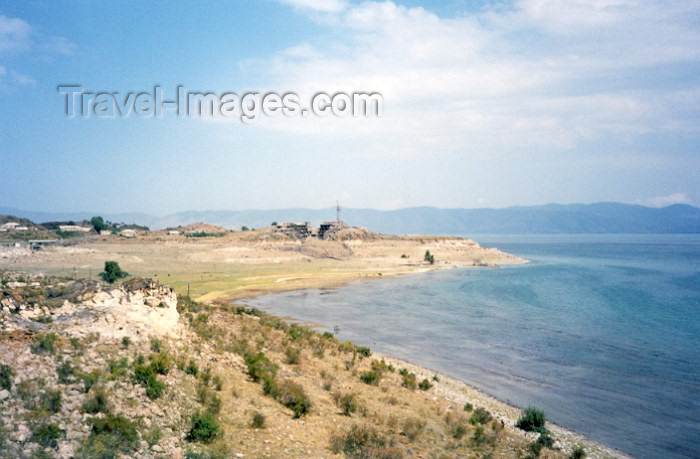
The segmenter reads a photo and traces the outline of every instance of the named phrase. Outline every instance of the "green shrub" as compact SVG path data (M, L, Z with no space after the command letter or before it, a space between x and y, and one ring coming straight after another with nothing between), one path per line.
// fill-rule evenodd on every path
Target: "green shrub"
M116 261L105 261L104 271L100 273L100 277L107 283L112 284L117 281L117 280L128 276L128 273L122 271L119 265Z
M65 433L55 424L41 424L35 428L32 434L31 440L44 447L56 449L58 448L57 440Z
M383 360L379 361L377 360L373 360L371 364L371 369L378 372L381 375L391 372L392 374L395 370L395 369L392 365L388 364Z
M290 346L285 349L286 363L292 365L298 365L300 362L301 351L297 348L296 348Z
M264 415L259 412L255 412L253 415L251 422L251 427L258 429L265 428L265 423L266 419Z
M554 439L550 434L549 432L544 432L539 435L537 442L541 444L543 447L552 448L554 444Z
M191 359L185 369L185 373L196 377L199 371L195 361Z
M360 346L356 346L356 349L357 353L364 357L370 357L372 353L369 347Z
M158 352L160 353L150 355L150 365L157 374L163 375L167 375L173 366L173 362L172 358L168 353L164 352Z
M56 413L60 412L62 399L62 393L58 390L50 390L43 393L40 398L40 407L45 411L51 413Z
M45 334L38 335L31 348L32 352L36 354L53 354L55 351L55 344L57 340L58 336L54 333L49 333Z
M365 372L360 375L360 380L366 384L375 386L378 385L381 378L380 374L374 370L370 370Z
M407 370L402 373L401 372L402 378L402 386L410 390L414 390L418 387L416 375L413 373L409 373Z
M213 386L216 391L221 391L223 387L223 383L222 379L219 375L215 375L212 380L212 382Z
M429 252L431 251L427 250L426 251L424 255L424 261L427 262L432 265L435 261L434 255Z
M244 360L247 366L247 371L252 381L257 382L267 379L274 379L277 371L277 366L270 361L265 355L265 354L261 352L256 354L249 354L244 357Z
M347 458L357 459L366 458L399 459L403 457L401 451L393 447L393 445L373 427L369 425L356 424L351 426L349 430L341 434L333 435L330 440L330 449L337 454L344 453Z
M475 410L474 411L470 419L470 423L473 425L480 424L486 424L492 420L492 416L490 412L485 409L480 407Z
M157 399L161 397L165 389L165 383L157 379L158 378L154 375L148 378L146 385L146 394L149 399L153 400Z
M585 451L582 447L578 446L576 446L573 450L571 454L569 455L569 459L585 459L586 455Z
M108 367L111 378L115 379L126 375L128 366L129 365L128 360L125 356L121 358L116 360L112 359L108 361Z
M355 394L351 393L337 393L333 395L334 401L338 407L342 410L343 415L350 416L358 410L358 403Z
M207 386L211 380L212 375L211 374L211 368L207 367L201 372L200 377L201 380L204 385Z
M429 390L432 386L432 385L428 379L423 379L419 384L418 386L420 390L424 390L425 391Z
M125 335L122 339L121 344L122 342L122 347L126 349L127 348L130 346L131 342L131 341L130 337L126 336Z
M8 391L11 389L12 383L13 370L10 366L5 364L0 364L0 388Z
M91 426L90 435L84 440L78 451L77 457L82 458L117 458L118 456L127 455L137 449L138 443L138 433L136 424L132 422L128 419L120 415L107 414L105 417L94 417L87 420Z
M142 435L143 440L147 442L149 446L153 446L159 443L162 438L162 430L158 427L154 427L147 432Z
M82 406L82 412L90 414L105 413L109 413L109 408L108 399L105 391L101 389L100 390L96 390L93 397L85 401Z
M162 350L162 343L159 339L155 337L151 337L150 340L150 345L151 351L155 352L156 353L160 353Z
M275 390L270 394L283 405L292 410L296 419L309 413L311 406L311 402L305 393L303 388L301 385L289 380L286 380L276 386Z
M192 442L196 441L206 443L210 443L213 441L219 436L221 429L213 414L208 412L196 413L191 416L191 426L186 438L187 440Z
M470 403L465 403L464 408L463 406L464 411L471 412L473 408L473 405Z
M529 432L535 432L544 433L548 431L545 426L546 422L545 415L543 411L534 407L528 407L523 412L521 416L516 423L516 427Z
M93 370L88 373L80 373L78 376L79 379L83 381L84 389L85 393L89 392L93 385L100 379L101 373L99 370Z
M146 395L153 400L160 398L165 390L165 384L158 379L156 375L156 367L152 364L147 365L139 364L134 369L134 382L143 385L146 389Z
M401 434L407 437L409 440L414 441L423 431L425 427L425 421L418 418L407 418L403 423L402 427Z
M68 384L72 382L72 377L75 373L74 369L69 362L65 362L57 367L57 374L59 383Z

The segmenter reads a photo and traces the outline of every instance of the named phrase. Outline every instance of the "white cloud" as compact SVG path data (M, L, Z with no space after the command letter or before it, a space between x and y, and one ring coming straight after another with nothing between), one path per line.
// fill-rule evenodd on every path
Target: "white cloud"
M692 204L691 199L684 193L675 193L664 196L659 196L640 201L637 203L647 206L660 208L675 204Z
M17 18L10 18L0 14L0 52L19 52L27 50L31 45L30 37L32 30L29 24L24 20Z
M306 9L318 12L329 13L335 13L344 10L347 6L347 2L343 0L278 0L283 3L302 9Z
M691 83L666 87L640 77L651 73L668 71L670 65L697 67L700 57L700 30L694 25L700 15L698 2L645 2L633 0L523 0L506 9L491 9L472 15L444 19L423 8L402 7L390 1L349 4L325 16L309 15L327 32L311 45L303 44L252 64L249 71L267 75L271 86L292 90L308 95L321 91L377 91L383 94L385 114L381 120L333 120L263 121L263 127L355 139L382 154L435 154L446 151L487 154L541 149L570 149L587 141L611 137L625 141L650 132L699 132L700 89Z

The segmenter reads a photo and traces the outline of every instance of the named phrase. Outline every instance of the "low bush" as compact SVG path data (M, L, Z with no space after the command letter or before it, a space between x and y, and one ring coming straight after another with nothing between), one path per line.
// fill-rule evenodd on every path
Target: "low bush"
M344 453L346 457L352 459L371 458L394 459L400 459L404 456L401 451L394 447L393 443L378 432L374 427L363 424L357 424L352 426L344 433L333 435L330 440L330 449L337 454Z
M171 369L173 365L173 360L169 353L163 352L158 352L160 353L153 354L149 357L150 365L157 374L163 375L167 375Z
M342 393L338 392L333 395L333 399L335 403L342 411L343 415L350 416L358 410L358 403L356 395L352 393Z
M492 416L490 412L485 409L480 407L480 408L475 409L470 419L470 423L473 425L480 424L486 424L492 420Z
M152 352L158 353L162 352L162 343L160 339L156 337L151 337L150 340L150 347Z
M93 397L85 401L82 406L82 411L89 414L108 413L109 411L108 397L105 391L101 389L95 390L95 392Z
M270 361L265 355L265 354L261 352L256 354L249 354L244 357L245 364L247 365L247 371L252 381L256 382L274 379L277 371L277 366Z
M402 386L410 390L414 390L418 387L416 375L414 373L410 373L407 371L403 371L405 372L401 373L402 377Z
M186 438L189 441L194 442L194 441L206 443L210 443L218 437L221 431L221 429L213 414L208 412L196 413L191 416L191 426Z
M428 379L424 379L418 384L418 388L421 390L426 391L433 387L432 386L432 385Z
M297 365L300 363L301 351L297 348L296 348L290 346L285 349L286 363L292 365Z
M570 455L569 454L569 459L585 459L586 455L585 451L582 447L578 446L576 446L572 451Z
M198 367L195 361L194 360L190 360L187 365L185 369L185 373L196 377L199 371Z
M65 384L69 384L73 381L73 377L75 373L75 369L71 365L69 362L65 362L57 367L57 374L59 383Z
M120 415L107 414L105 417L94 417L87 420L91 426L90 435L85 438L77 452L76 458L115 458L124 455L128 455L137 449L139 437L136 424L132 422L128 419Z
M79 373L78 378L83 382L84 388L85 393L89 392L92 387L97 383L101 376L101 372L98 370L93 370L88 373Z
M362 356L365 357L370 357L372 353L369 347L360 346L356 346L356 352Z
M473 410L473 405L470 403L465 403L464 408L463 406L464 411L465 411L469 412Z
M266 419L264 415L259 412L255 412L253 415L251 422L251 427L258 429L266 428L265 427L265 423Z
M47 412L52 413L56 413L60 412L61 408L62 400L62 393L58 390L48 390L41 395L40 400L40 405L41 409Z
M134 382L140 384L145 387L147 396L152 400L160 398L165 390L165 384L158 379L156 375L156 367L152 364L147 365L139 364L134 367L134 377L133 375Z
M127 369L129 365L127 357L123 357L119 359L112 359L108 361L108 369L110 374L110 378L114 379L125 376L127 373Z
M525 431L532 432L546 433L547 431L546 426L545 428L546 420L545 415L543 411L534 407L528 407L523 411L521 416L518 420L515 425L519 428Z
M31 440L44 447L55 449L58 447L58 439L62 437L64 431L59 428L56 424L41 424L35 428L32 434Z
M222 379L219 375L215 375L212 380L212 382L213 386L216 391L221 391L223 387L223 383Z
M127 348L130 346L131 342L131 341L130 337L126 336L124 336L121 341L122 345L122 347L126 349Z
M402 427L401 434L405 436L412 441L416 439L423 431L425 427L425 423L422 419L416 418L407 418L403 423Z
M360 375L360 380L366 384L371 385L377 386L381 378L380 374L376 370L371 370L365 372Z
M0 389L9 390L11 389L12 383L13 370L10 366L5 364L0 364Z
M302 386L290 380L286 380L276 386L275 390L270 394L280 403L293 411L295 420L296 419L309 413L311 406L311 402L305 393Z
M31 351L36 354L53 354L55 351L55 346L58 336L54 333L48 333L46 334L42 334L37 337L31 347Z

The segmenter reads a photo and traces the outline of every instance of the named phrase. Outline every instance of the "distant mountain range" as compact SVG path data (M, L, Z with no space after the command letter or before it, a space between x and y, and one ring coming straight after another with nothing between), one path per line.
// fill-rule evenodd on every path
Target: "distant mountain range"
M445 209L430 207L417 207L386 211L379 210L346 208L342 210L342 217L349 225L366 227L375 231L392 234L532 234L583 233L595 234L608 233L700 233L700 209L689 205L677 204L662 208L655 208L619 203L584 204L524 206L495 209ZM0 207L0 214L11 215L28 218L35 222L82 220L101 214L106 220L118 223L134 223L148 226L152 229L159 229L198 222L210 223L237 230L243 225L250 227L268 226L274 221L309 221L314 224L335 219L335 208L226 211L187 211L159 217L141 213L105 214L98 212L55 213L36 212Z

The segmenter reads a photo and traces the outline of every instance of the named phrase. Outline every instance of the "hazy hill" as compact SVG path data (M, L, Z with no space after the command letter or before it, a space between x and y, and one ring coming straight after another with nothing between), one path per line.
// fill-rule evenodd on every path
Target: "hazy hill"
M352 225L367 227L376 231L395 234L462 234L607 233L700 233L700 209L687 205L678 204L662 208L652 208L636 205L616 203L522 206L499 209L443 209L431 207L417 207L386 211L367 209L343 209L342 218ZM272 221L309 221L315 224L335 218L335 208L321 209L295 209L228 211L186 211L160 217L139 213L106 215L102 214L105 219L116 222L123 221L135 222L156 229L200 222L205 222L232 228L269 226ZM88 219L100 212L60 213L33 212L0 207L0 213L20 216L39 222L54 220L75 220Z

